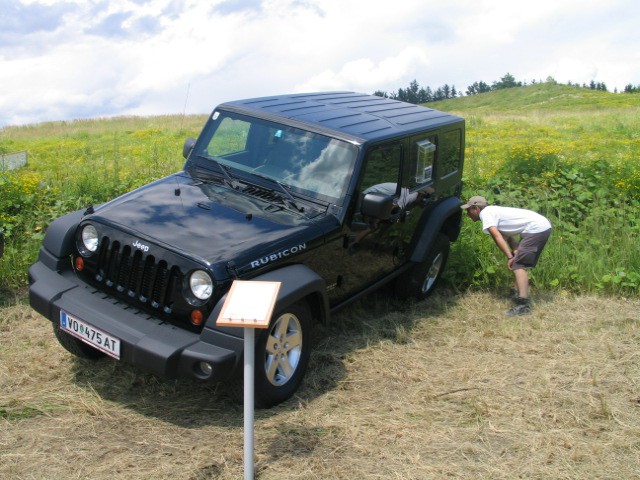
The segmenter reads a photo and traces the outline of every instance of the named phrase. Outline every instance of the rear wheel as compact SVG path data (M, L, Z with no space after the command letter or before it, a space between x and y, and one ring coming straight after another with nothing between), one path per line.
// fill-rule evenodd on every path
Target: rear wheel
M63 331L58 324L53 323L53 331L59 343L69 352L78 357L92 360L96 360L104 356L104 354L74 337Z
M300 385L308 364L311 350L311 340L312 318L308 304L304 302L298 302L285 308L274 316L274 320L267 329L262 330L256 340L255 393L255 402L257 406L266 408L279 404L292 396Z
M434 290L445 268L448 257L450 245L448 237L443 234L439 234L425 260L411 268L407 277L399 277L396 284L396 292L399 297L415 297L419 299L424 299Z

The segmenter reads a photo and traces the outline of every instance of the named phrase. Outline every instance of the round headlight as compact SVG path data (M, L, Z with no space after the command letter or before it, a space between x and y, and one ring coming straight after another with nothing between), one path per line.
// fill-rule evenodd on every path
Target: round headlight
M205 272L201 270L196 270L191 274L189 282L190 287L191 291L195 297L201 300L206 300L210 298L213 292L213 283L210 276Z
M84 250L88 255L96 251L98 246L98 234L96 229L92 224L88 224L83 227L81 234L81 240L82 246Z

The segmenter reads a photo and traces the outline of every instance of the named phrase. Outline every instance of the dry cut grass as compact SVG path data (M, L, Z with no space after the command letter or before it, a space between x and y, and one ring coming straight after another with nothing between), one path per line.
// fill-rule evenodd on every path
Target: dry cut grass
M640 300L587 297L536 298L536 310L530 318L505 318L506 301L488 293L467 293L461 296L438 296L426 302L403 304L380 297L341 312L332 327L318 329L309 375L297 397L277 408L256 412L256 470L258 479L424 479L437 478L502 479L525 478L584 479L640 478ZM95 364L72 358L56 342L47 321L22 304L0 310L0 477L22 479L242 479L242 407L229 400L223 387L162 380L107 359Z

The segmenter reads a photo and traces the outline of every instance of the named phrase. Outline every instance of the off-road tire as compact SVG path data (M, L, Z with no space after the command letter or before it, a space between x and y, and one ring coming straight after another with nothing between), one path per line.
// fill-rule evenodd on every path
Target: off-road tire
M419 299L423 299L429 296L436 287L445 268L449 253L450 245L448 237L441 232L437 237L431 249L426 258L423 262L417 264L410 269L407 276L402 276L397 279L395 287L396 295L402 298L406 298L413 297Z
M312 316L308 303L301 301L284 308L275 314L269 327L257 333L255 352L255 405L260 408L268 408L278 404L290 398L297 390L304 376L309 360L311 350L312 328Z

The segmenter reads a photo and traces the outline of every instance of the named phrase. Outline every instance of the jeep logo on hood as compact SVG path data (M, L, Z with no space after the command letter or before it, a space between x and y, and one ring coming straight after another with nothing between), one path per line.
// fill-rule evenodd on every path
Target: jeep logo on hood
M136 240L132 245L136 248L146 253L147 252L148 252L150 247L147 245L140 243L139 240Z

